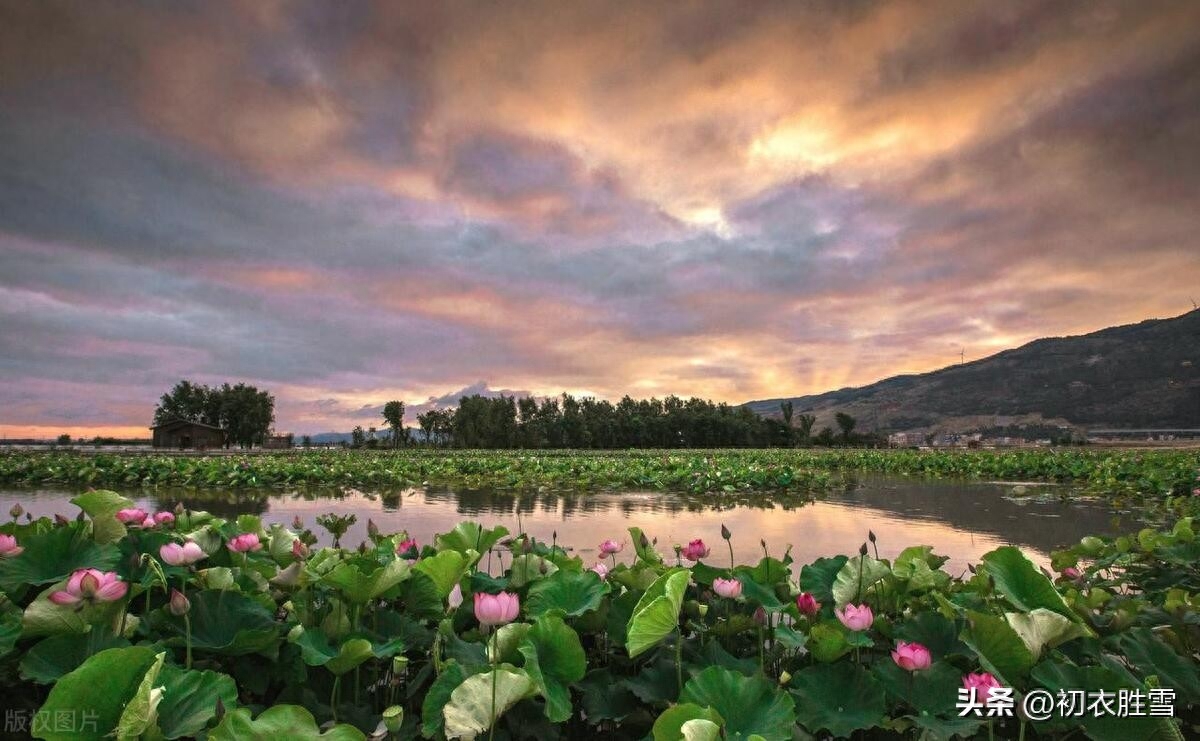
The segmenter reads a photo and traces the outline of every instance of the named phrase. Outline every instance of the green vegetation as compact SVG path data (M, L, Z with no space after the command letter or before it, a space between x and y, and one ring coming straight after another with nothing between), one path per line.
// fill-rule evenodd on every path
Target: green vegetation
M296 739L453 738L773 739L804 737L1181 739L1199 731L1200 546L1190 520L1114 540L1090 537L1052 557L1060 577L1043 574L1015 547L1003 547L986 554L970 574L955 578L929 546L912 546L888 561L869 549L800 565L768 543L758 564L725 561L723 543L658 544L635 527L600 544L601 562L586 562L551 544L466 522L426 543L376 532L359 549L316 548L317 536L299 523L297 532L245 515L227 521L202 512L144 513L114 492L92 491L73 499L85 516L0 525L0 688L9 707L35 720L35 738L74 738L65 729L124 738ZM1008 691L1017 707L1031 694L1072 689L1109 693L1111 710L1037 719L960 712L971 687L994 707ZM1165 706L1177 717L1116 717L1117 695L1141 698L1143 713Z

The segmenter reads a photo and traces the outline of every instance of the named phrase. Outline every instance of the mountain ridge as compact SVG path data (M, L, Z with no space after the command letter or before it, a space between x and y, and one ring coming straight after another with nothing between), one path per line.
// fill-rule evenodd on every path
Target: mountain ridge
M1157 427L1200 427L1200 309L1177 316L1109 327L1081 335L1041 338L987 357L923 373L900 374L861 387L847 387L818 394L748 401L742 405L764 416L781 417L780 402L792 401L795 413L816 414L815 429L832 424L835 412L845 412L857 418L860 430L887 432L915 430L957 431L1028 424L1126 428Z

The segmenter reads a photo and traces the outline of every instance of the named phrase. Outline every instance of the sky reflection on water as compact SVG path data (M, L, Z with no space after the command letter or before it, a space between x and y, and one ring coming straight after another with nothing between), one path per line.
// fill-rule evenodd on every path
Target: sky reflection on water
M243 512L261 514L266 522L290 524L297 515L315 530L314 517L325 512L355 512L359 520L342 542L352 546L365 538L368 517L385 532L405 529L423 544L465 519L523 530L548 542L556 531L558 543L576 550L588 563L596 558L596 545L605 538L625 539L631 525L658 539L658 549L671 559L671 545L700 537L712 548L711 563L724 564L729 554L719 535L723 523L733 532L734 559L743 563L762 557L761 539L766 541L772 555L780 555L789 545L798 564L841 553L854 554L872 529L877 534L880 557L892 558L909 545L927 544L950 559L945 568L956 575L988 551L1005 544L1019 545L1039 564L1048 565L1049 551L1077 542L1083 535L1123 532L1139 527L1132 515L1117 515L1098 502L1059 500L1060 487L871 477L814 502L803 497L777 498L759 494L720 498L660 492L524 493L423 488L377 493L338 490L209 492L170 490L125 492L145 508L170 508L182 500L186 506L228 516ZM77 492L62 490L9 490L0 492L0 512L19 502L36 516L75 512L67 500ZM620 555L631 558L632 548Z

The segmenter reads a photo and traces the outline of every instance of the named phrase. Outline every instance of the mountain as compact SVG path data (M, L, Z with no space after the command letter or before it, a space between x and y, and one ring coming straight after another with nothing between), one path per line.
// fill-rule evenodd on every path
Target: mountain
M1183 427L1200 429L1200 309L1177 317L1109 328L1081 336L1046 338L982 359L923 374L893 376L870 385L805 396L746 402L745 406L762 415L779 417L781 401L792 400L795 413L813 413L818 419L813 431L832 425L835 412L845 412L858 419L858 431L959 431L1037 424L1125 428Z

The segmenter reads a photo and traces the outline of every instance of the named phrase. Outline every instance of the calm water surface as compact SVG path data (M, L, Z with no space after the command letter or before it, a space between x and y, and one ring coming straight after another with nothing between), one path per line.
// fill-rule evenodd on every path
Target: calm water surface
M342 542L353 546L365 538L368 517L385 533L405 529L423 544L465 519L523 530L546 542L553 537L591 562L596 556L596 545L605 538L627 539L627 527L638 526L657 540L659 550L671 557L671 545L700 537L714 549L709 561L720 564L728 555L719 533L723 522L733 533L734 558L743 563L761 558L760 538L766 541L772 555L779 555L789 546L798 565L838 553L854 554L872 529L876 533L881 557L892 558L909 545L927 544L950 559L945 568L956 575L993 548L1008 544L1021 546L1036 563L1047 564L1050 551L1077 542L1084 534L1110 535L1140 528L1135 516L1117 514L1098 501L1063 501L1064 487L877 477L867 477L817 501L754 494L723 498L660 492L589 493L522 493L424 488L382 492L318 489L291 491L258 491L136 490L123 492L147 509L169 509L179 502L226 517L241 513L259 514L267 521L290 525L296 515L317 532L314 517L325 512L355 513L359 520ZM79 491L60 489L0 489L0 513L17 501L36 516L78 512L67 500ZM620 555L631 557L632 548Z

